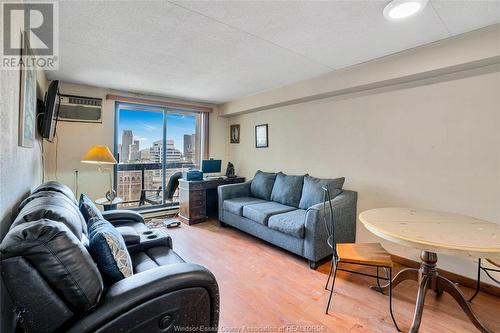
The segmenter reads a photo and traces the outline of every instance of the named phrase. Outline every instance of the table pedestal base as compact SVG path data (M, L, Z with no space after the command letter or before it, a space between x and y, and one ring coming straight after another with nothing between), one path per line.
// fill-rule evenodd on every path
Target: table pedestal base
M412 325L410 329L410 333L417 333L420 327L426 294L428 289L433 290L438 297L444 292L450 294L456 301L467 315L469 319L480 332L487 333L494 333L490 330L476 317L469 304L466 300L462 292L457 288L453 282L438 274L436 266L437 260L437 254L432 252L422 251L420 259L422 260L420 269L408 268L401 271L396 275L392 281L392 288L396 287L401 282L407 280L413 280L418 282L419 286L417 297L415 310ZM381 287L381 291L388 291L389 284Z

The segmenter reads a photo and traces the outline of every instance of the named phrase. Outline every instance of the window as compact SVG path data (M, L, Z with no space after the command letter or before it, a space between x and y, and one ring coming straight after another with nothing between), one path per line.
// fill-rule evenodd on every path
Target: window
M177 180L181 175L183 168L198 167L204 155L205 139L206 113L201 112L137 104L116 102L116 122L115 153L118 163L116 167L115 185L118 196L124 200L122 207L126 208L169 207L178 205L178 199Z

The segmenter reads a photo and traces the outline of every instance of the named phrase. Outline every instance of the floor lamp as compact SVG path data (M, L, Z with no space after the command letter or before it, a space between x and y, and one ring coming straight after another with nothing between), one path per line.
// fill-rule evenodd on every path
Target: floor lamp
M80 162L84 163L93 164L97 164L99 173L105 170L109 172L110 180L110 187L106 194L106 198L111 202L116 198L116 193L113 189L112 173L110 168L105 168L102 166L108 165L112 165L117 164L117 162L110 150L107 146L99 145L94 145L85 155Z

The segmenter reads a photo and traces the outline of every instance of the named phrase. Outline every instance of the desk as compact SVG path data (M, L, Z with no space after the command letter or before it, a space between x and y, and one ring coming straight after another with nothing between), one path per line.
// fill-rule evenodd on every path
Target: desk
M245 177L231 177L233 178L213 179L208 179L200 181L191 181L179 180L179 219L184 223L191 225L205 221L207 217L217 212L218 208L217 187L223 185L241 183L245 181Z
M472 258L493 257L500 258L500 225L470 217L451 213L405 208L383 208L369 210L360 214L359 219L369 231L386 240L405 246L420 249L422 262L420 269L407 268L399 272L392 281L392 289L404 280L415 280L419 285L414 316L410 332L414 333L418 332L422 316L426 292L430 289L438 296L445 292L453 297L479 331L486 333L493 333L476 316L462 293L451 281L440 275L437 270L437 253L442 253ZM387 292L388 285L381 288Z

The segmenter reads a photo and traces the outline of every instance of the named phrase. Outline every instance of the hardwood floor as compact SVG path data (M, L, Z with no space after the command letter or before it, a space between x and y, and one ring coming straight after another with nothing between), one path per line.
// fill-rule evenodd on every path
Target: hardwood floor
M284 326L286 332L396 332L388 312L388 297L368 288L374 281L369 278L344 272L338 272L332 304L328 316L323 313L328 294L324 287L328 273L329 263L324 264L316 271L309 269L306 260L231 227L221 228L215 219L192 226L182 224L180 228L167 230L173 240L174 248L185 260L203 265L213 272L219 284L221 301L220 332L283 332ZM446 294L437 299L429 290L420 332L446 333L467 332L477 332L455 301ZM395 318L403 331L408 331L412 320L417 288L415 283L408 281L399 285L393 292ZM500 298L481 292L474 301L472 307L482 321L495 332L500 332ZM473 291L467 288L461 288L466 295L471 295ZM394 275L402 266L396 265Z

